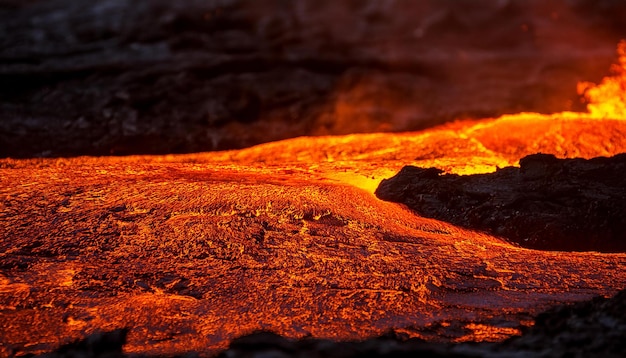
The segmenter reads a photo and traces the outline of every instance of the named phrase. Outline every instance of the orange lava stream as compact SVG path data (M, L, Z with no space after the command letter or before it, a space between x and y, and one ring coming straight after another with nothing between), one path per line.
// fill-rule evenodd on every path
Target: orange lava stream
M540 252L515 247L497 238L415 215L399 205L380 201L371 194L381 180L395 174L403 165L434 166L458 174L482 173L516 164L525 155L541 152L563 157L597 157L626 152L626 41L619 44L620 64L599 86L580 85L589 103L589 113L568 112L550 115L527 113L477 121L458 122L419 132L394 134L386 133L292 139L235 151L181 155L54 159L0 160L0 355L44 352L88 333L122 327L131 328L127 352L163 354L197 351L207 355L225 347L230 339L257 329L267 329L292 337L312 336L340 339L360 339L380 334L391 328L411 336L440 341L496 341L519 333L519 326L530 324L531 316L549 305L611 294L626 286L626 254Z

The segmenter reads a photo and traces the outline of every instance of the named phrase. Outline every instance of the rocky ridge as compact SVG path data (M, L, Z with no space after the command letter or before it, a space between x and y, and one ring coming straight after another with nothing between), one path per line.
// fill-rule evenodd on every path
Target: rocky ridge
M623 220L626 215L626 180L623 175L626 170L626 153L609 158L602 157L590 159L557 159L554 155L536 154L520 159L520 167L506 167L489 174L467 175L446 174L435 168L404 167L396 176L382 181L376 192L380 199L404 203L420 215L450 222L464 227L488 232L524 247L544 250L620 252L626 251L626 226Z

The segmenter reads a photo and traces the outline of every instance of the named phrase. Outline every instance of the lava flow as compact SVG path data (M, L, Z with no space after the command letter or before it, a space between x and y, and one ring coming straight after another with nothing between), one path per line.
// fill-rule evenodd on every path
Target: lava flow
M390 330L434 341L498 341L519 333L538 312L552 305L612 294L626 286L626 253L536 251L516 247L497 238L418 216L401 205L380 201L372 194L378 183L406 165L436 167L450 173L467 174L493 171L498 167L516 165L521 157L542 151L563 158L608 156L626 152L625 90L626 82L626 42L621 42L615 74L597 86L579 86L589 103L589 113L522 114L469 122L459 122L420 132L393 134L369 134L291 139L236 151L181 155L56 159L0 160L0 355L42 353L91 333L125 327L129 329L127 353L169 354L193 351L208 355L226 347L231 339L256 330L270 330L289 337L309 336L345 340L372 337Z

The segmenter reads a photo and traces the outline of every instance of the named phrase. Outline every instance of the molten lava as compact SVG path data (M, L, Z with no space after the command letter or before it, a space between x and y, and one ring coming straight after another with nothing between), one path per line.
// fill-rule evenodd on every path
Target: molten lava
M312 336L339 339L361 339L392 330L434 341L488 341L506 338L532 322L533 315L552 304L576 301L596 295L609 295L626 286L626 254L570 253L526 250L496 238L417 216L400 205L380 201L371 194L382 178L387 178L406 165L440 168L449 173L467 174L494 171L496 167L516 165L521 157L538 152L554 154L558 157L597 157L626 152L625 90L626 78L626 42L622 42L616 76L605 79L599 86L581 85L589 104L589 113L521 114L470 122L459 122L415 133L371 134L293 139L236 151L183 155L56 159L0 160L0 355L40 353L93 332L124 327L130 328L127 352L165 354L197 351L208 354L226 346L231 339L254 330L271 330L290 337Z
M626 41L621 41L618 47L618 53L619 57L618 64L614 64L611 69L615 76L605 78L600 85L595 85L587 82L579 84L578 89L579 93L584 95L588 102L588 110L592 117L597 118L626 118Z

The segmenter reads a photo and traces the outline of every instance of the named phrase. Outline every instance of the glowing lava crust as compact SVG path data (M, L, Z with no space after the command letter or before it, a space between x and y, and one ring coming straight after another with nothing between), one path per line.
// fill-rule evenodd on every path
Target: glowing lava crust
M626 151L626 122L623 110L609 111L597 101L589 113L523 114L481 121L457 123L421 132L397 134L372 134L292 139L237 151L184 155L0 161L0 355L40 353L93 332L125 327L130 329L126 352L166 354L194 351L209 354L223 348L235 337L263 328L290 337L308 336L338 339L358 339L379 335L390 329L434 341L497 341L518 333L521 326L532 324L533 315L553 304L582 300L597 295L610 295L626 286L626 253L613 254L536 251L515 247L497 238L418 216L398 204L380 201L372 194L378 183L406 165L436 167L450 173L467 174L495 171L496 167L515 165L523 156L539 152L568 157L610 156ZM599 90L583 86L592 104ZM613 80L624 80L623 68ZM624 81L616 94L623 99Z

